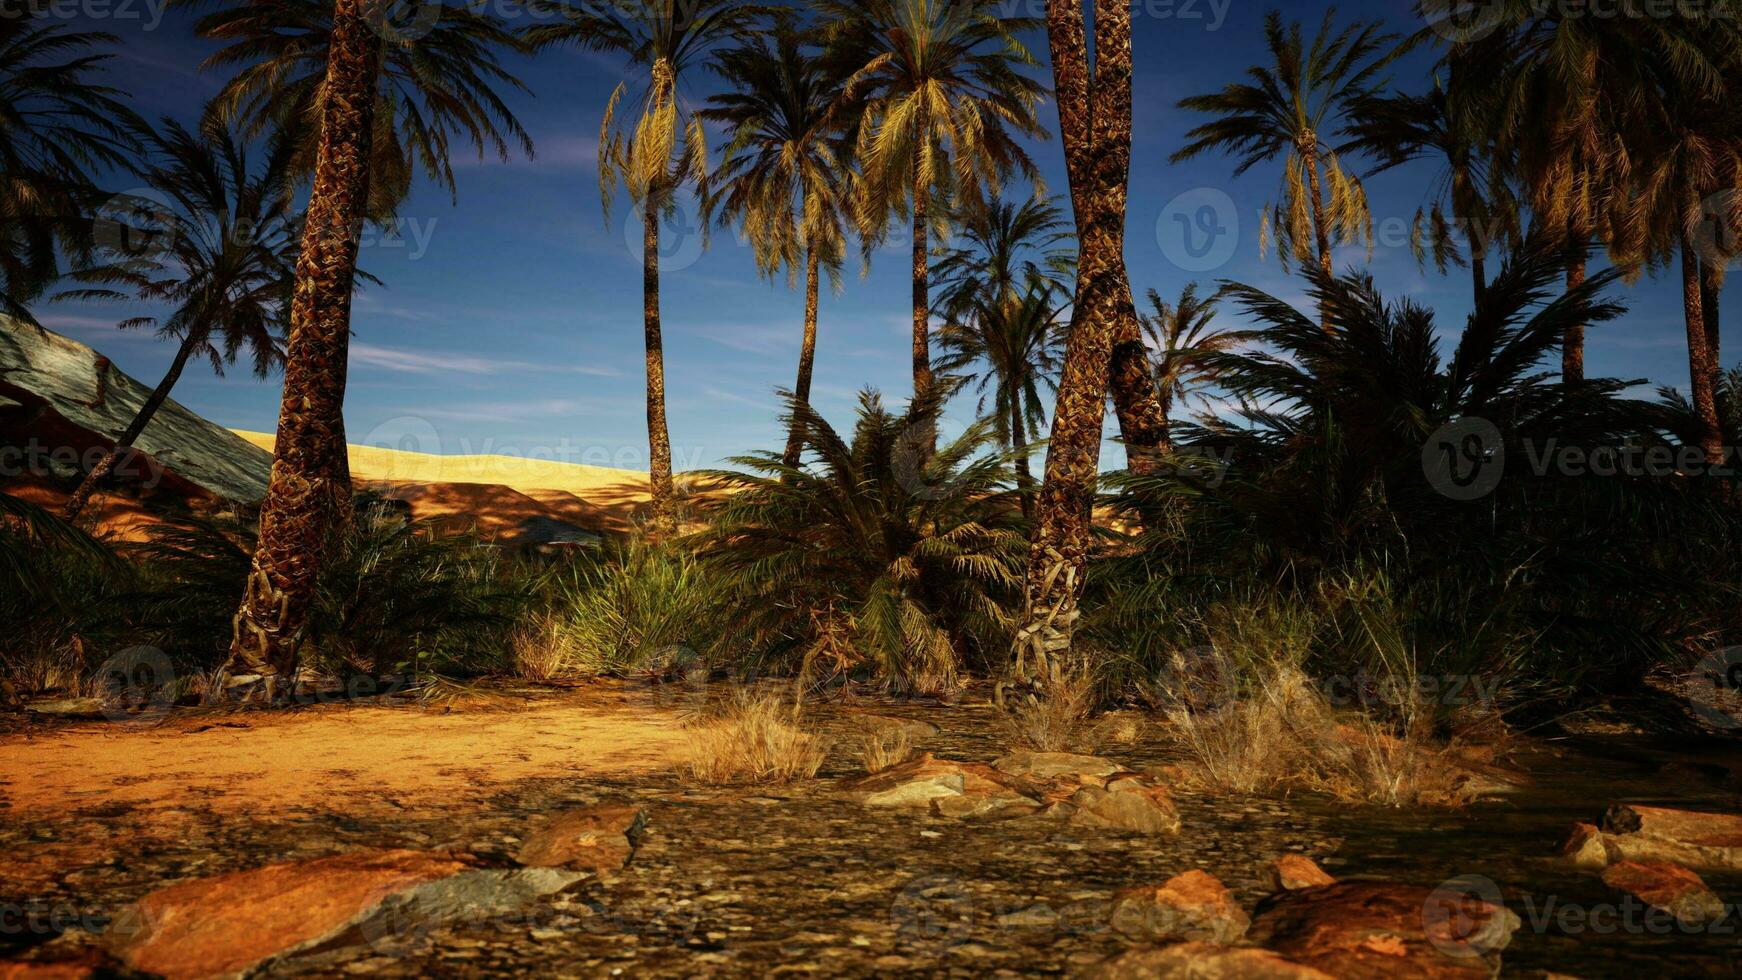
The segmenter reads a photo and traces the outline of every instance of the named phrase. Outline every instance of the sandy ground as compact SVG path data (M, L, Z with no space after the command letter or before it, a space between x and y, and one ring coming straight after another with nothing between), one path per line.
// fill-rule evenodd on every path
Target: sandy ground
M430 707L317 706L286 714L245 712L177 717L158 727L143 730L96 723L0 739L0 812L11 818L118 808L155 810L190 807L263 816L294 811L361 812L383 808L458 803L526 778L592 776L670 771L685 758L686 737L671 711L633 704L606 704L578 693L573 697L510 708L497 703Z

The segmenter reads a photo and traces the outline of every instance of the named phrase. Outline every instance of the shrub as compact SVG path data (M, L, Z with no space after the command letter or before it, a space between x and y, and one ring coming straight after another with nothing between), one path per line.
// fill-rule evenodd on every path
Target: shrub
M692 754L688 766L689 775L701 782L711 784L787 782L813 777L822 766L828 746L819 736L806 731L800 726L801 706L772 693L739 689L719 707L694 722L691 733Z
M676 546L660 546L638 540L613 548L594 564L579 569L557 584L550 612L523 642L546 645L531 657L542 669L595 675L664 674L699 666L713 649L717 632L716 586L698 561Z

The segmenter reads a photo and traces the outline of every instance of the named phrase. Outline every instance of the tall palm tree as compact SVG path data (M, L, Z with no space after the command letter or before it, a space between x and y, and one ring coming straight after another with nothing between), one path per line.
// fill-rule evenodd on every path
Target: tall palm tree
M527 30L523 38L533 49L568 46L619 55L647 73L646 86L632 131L616 128L616 110L629 85L622 82L609 97L601 127L598 164L601 196L607 216L619 182L643 212L644 333L652 506L651 531L664 535L676 530L676 507L666 410L659 276L659 220L676 209L676 193L685 182L701 182L707 175L708 152L701 118L681 104L678 88L684 73L719 45L748 39L763 20L767 8L740 0L655 0L634 4L576 4L560 0L534 0L531 10L539 23Z
M1237 157L1235 176L1282 156L1285 166L1280 197L1267 211L1265 241L1273 234L1284 262L1316 259L1324 273L1332 273L1332 245L1337 240L1371 242L1371 217L1360 178L1344 169L1340 156L1346 147L1328 145L1325 138L1354 107L1384 85L1379 73L1410 48L1375 22L1356 22L1337 30L1335 8L1330 8L1309 47L1298 22L1285 26L1279 11L1267 14L1264 33L1272 64L1248 67L1249 82L1229 84L1221 92L1182 99L1179 106L1218 117L1188 132L1189 142L1171 157L1177 163L1213 150L1223 150Z
M530 153L531 144L497 93L499 84L516 85L498 64L494 48L512 46L512 38L491 18L470 8L395 0L386 6L361 0L272 0L244 3L225 1L221 9L201 19L197 31L230 44L209 58L208 65L243 66L216 103L219 115L241 114L264 126L284 126L299 145L312 145L312 187L298 257L274 463L262 511L259 538L225 671L238 662L266 678L269 697L282 681L294 686L297 658L322 562L338 528L348 522L352 495L342 414L350 334L350 309L361 226L394 195L391 180L371 179L375 160L393 157L386 144L395 143L433 172L445 175L451 142L458 138L505 153L508 137ZM388 25L409 23L426 28L402 33Z
M1184 286L1176 301L1170 305L1152 288L1147 297L1153 313L1142 320L1150 354L1151 370L1161 403L1164 419L1170 423L1173 409L1201 396L1200 389L1218 379L1217 357L1231 350L1247 336L1244 332L1223 329L1213 325L1220 294L1200 298L1196 282ZM1171 430L1163 449L1172 451Z
M96 487L149 424L194 356L208 359L217 373L247 350L256 376L263 378L283 360L282 339L289 311L300 223L288 193L289 144L276 140L259 168L252 167L246 148L228 128L209 122L197 135L168 119L146 145L156 162L141 172L145 185L166 206L150 207L137 250L114 245L98 253L100 260L72 274L87 287L61 292L56 299L136 300L171 305L167 317L140 316L121 321L120 328L156 327L159 337L177 340L177 350L168 370L115 441L114 447L85 477L64 508L63 518L73 520L81 513Z
M1064 323L1060 320L1066 305L1061 286L1035 271L1021 294L991 287L965 298L968 308L948 314L938 337L939 355L935 367L939 373L960 375L980 392L979 412L991 418L996 435L1008 448L1015 462L1023 514L1031 514L1033 481L1028 446L1038 438L1046 417L1046 391L1056 392L1056 378L1064 337Z
M1082 0L1050 0L1047 6L1047 27L1057 105L1079 243L1079 263L1070 329L1055 405L1043 483L1038 497L1027 566L1025 609L1014 643L1010 681L1043 697L1057 688L1076 628L1088 556L1093 545L1092 510L1098 484L1100 443L1115 348L1127 327L1135 329L1135 306L1124 261L1124 235L1132 133L1132 48L1130 4L1116 0L1095 0L1093 7L1094 55L1091 63Z
M1412 240L1420 259L1430 250L1441 273L1450 263L1468 264L1472 274L1474 299L1479 299L1487 280L1486 259L1490 249L1518 239L1518 207L1481 107L1469 105L1475 86L1443 85L1438 81L1427 95L1390 94L1367 97L1355 103L1343 132L1351 138L1349 149L1365 153L1378 161L1368 177L1419 160L1432 160L1440 169L1430 189L1432 204L1416 212ZM1461 232L1466 239L1467 257L1460 255L1455 237Z
M69 30L63 22L51 17L41 2L9 2L0 21L0 313L34 323L26 306L59 276L61 253L82 254L89 249L91 224L87 217L102 196L95 186L95 174L102 169L123 167L135 145L135 116L117 99L118 91L97 81L109 56L97 50L115 40L111 35Z
M761 273L771 278L785 270L791 283L802 266L805 277L805 312L797 380L792 392L801 403L809 404L817 337L820 272L825 267L837 288L852 206L851 146L842 134L841 76L823 60L804 51L808 38L783 17L770 37L758 36L716 58L716 68L730 88L712 97L699 117L731 127L732 139L709 182L703 206L710 219L739 223L751 245ZM802 424L794 417L783 458L787 466L797 466L802 448Z
M995 191L1012 173L1034 181L1039 173L1017 137L1043 138L1046 132L1034 115L1045 87L1022 71L1036 63L1018 35L1039 25L1032 18L1003 18L1004 2L987 0L813 0L820 15L833 21L826 30L836 52L856 65L847 92L863 102L864 119L856 153L864 177L858 218L867 249L883 239L894 216L907 215L912 221L912 367L915 397L926 397L933 385L929 338L929 238L945 207L985 188Z

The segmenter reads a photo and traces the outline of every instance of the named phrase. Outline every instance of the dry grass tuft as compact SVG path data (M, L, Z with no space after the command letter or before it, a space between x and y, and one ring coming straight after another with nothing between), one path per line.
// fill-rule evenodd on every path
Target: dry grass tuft
M876 774L906 761L916 753L905 729L890 730L869 730L864 733L862 746L858 754L868 772Z
M756 693L744 691L737 693L720 707L695 722L691 735L693 750L688 766L689 774L698 781L714 785L745 783L783 783L814 776L824 761L828 745L821 737L799 728L800 706L769 692Z
M544 617L514 633L512 644L516 674L522 679L536 683L544 683L556 680L572 673L572 667L562 635L562 625L554 617Z
M1093 753L1102 733L1088 722L1096 703L1096 686L1094 677L1087 671L1069 672L1042 697L1025 697L1007 704L1003 716L1010 741L1016 746L1043 752L1073 751Z

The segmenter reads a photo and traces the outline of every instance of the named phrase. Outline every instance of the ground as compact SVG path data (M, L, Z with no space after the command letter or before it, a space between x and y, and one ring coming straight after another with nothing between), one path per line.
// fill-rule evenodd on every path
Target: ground
M1612 797L1736 809L1729 756L1672 757L1650 743L1538 744L1522 760L1533 781L1522 795L1457 811L1376 809L1315 798L1226 798L1177 792L1184 829L1178 837L1127 837L1028 820L976 826L899 810L870 810L834 797L833 780L863 771L856 754L867 713L925 720L940 730L917 745L945 757L986 761L1004 752L1007 738L991 706L974 697L954 706L863 700L817 706L814 722L835 741L819 779L783 787L715 788L693 784L682 772L693 690L606 683L572 690L513 689L419 705L321 704L286 713L173 714L152 728L92 722L40 727L1 737L0 907L9 912L0 944L34 945L62 930L98 929L120 906L169 881L364 847L454 849L505 860L544 815L574 805L629 802L646 809L650 833L618 880L591 883L508 917L402 936L299 963L290 973L422 976L511 972L575 976L817 973L822 975L1070 973L1126 945L1104 926L1112 893L1199 867L1221 878L1248 909L1268 892L1267 865L1285 852L1309 854L1340 878L1369 876L1432 886L1460 874L1492 877L1525 923L1506 955L1507 975L1606 975L1661 968L1674 955L1677 975L1736 976L1738 936L1616 929L1566 916L1616 901L1593 877L1547 861L1572 819L1593 819ZM1144 738L1103 752L1137 768L1168 760L1158 739ZM1742 896L1742 879L1706 875L1721 896Z

